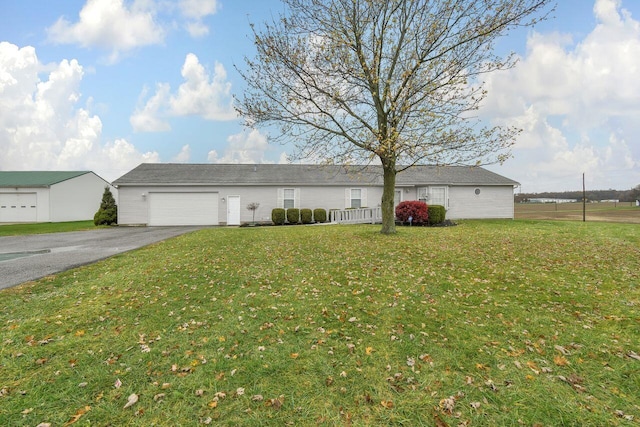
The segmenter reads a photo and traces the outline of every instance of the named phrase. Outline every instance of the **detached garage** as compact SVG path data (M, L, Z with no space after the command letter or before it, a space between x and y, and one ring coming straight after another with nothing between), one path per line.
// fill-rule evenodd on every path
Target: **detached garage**
M0 223L62 222L71 221L91 220L99 207L104 189L109 183L91 171L0 171Z

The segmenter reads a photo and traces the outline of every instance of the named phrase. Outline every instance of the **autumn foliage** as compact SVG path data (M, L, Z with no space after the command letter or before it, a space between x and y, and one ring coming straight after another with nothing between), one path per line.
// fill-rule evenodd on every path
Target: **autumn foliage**
M419 201L404 201L399 204L395 209L395 214L398 219L403 222L409 222L410 216L412 224L426 224L428 220L428 207L426 203Z

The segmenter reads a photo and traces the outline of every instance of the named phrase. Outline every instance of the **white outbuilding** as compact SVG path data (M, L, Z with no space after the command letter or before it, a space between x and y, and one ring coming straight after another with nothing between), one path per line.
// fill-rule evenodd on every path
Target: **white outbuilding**
M0 171L0 223L15 223L58 222L92 220L100 205L105 187L111 187L109 183L91 171Z

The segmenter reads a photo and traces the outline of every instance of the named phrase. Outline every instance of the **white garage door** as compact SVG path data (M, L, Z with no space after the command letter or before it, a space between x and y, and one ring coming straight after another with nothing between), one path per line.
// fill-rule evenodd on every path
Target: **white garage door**
M149 226L184 225L218 225L218 193L188 192L176 192L174 193L149 193Z
M0 193L0 222L37 222L37 197L36 193Z

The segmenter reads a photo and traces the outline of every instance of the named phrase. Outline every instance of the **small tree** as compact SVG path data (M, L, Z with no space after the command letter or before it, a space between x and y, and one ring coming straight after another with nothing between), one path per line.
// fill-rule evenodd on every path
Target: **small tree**
M256 202L253 202L249 204L248 203L247 208L248 210L252 211L252 222L255 223L255 213L257 209L258 209L260 204Z
M101 225L110 225L117 224L117 206L114 198L108 186L106 186L104 190L101 203L99 209L94 216L94 223L96 226Z

